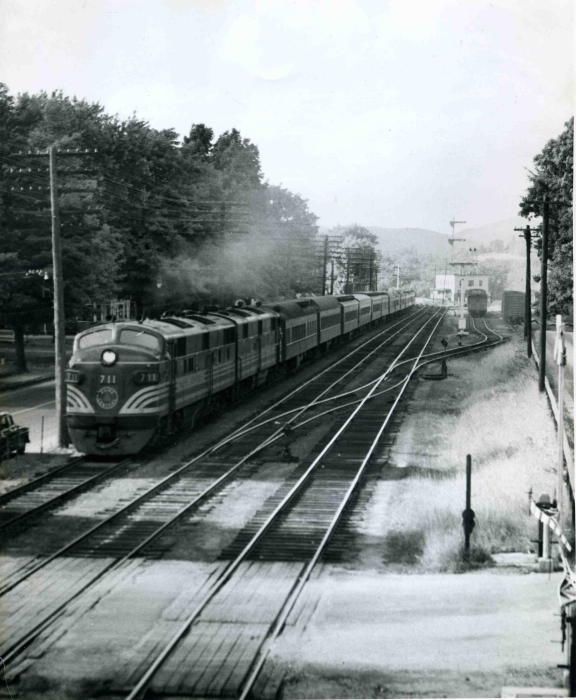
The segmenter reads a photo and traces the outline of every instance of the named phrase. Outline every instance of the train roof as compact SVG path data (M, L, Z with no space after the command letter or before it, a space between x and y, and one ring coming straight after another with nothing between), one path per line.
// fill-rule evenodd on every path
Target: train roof
M129 321L117 322L114 324L106 324L110 327L126 327L154 330L165 338L169 339L197 333L203 333L209 330L222 329L234 326L233 321L209 314L198 315L194 314L189 316L167 316L161 319L146 319L142 321Z
M351 296L358 301L365 301L371 298L365 293L355 293Z
M264 318L275 318L276 314L267 310L263 310L260 308L244 306L245 307L232 307L210 313L206 315L210 317L213 315L216 316L224 317L231 320L231 322L240 325L261 320Z
M300 299L277 302L275 303L264 305L263 308L267 308L272 310L287 318L296 318L309 315L316 312L317 307L314 305L314 301L309 298L304 299Z
M320 296L311 298L311 301L321 310L340 309L340 305L338 301L335 297L331 296Z

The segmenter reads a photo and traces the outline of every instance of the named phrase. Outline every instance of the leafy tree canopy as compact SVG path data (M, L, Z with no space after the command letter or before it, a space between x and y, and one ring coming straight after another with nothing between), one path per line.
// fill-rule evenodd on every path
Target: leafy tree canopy
M530 176L530 185L520 204L520 215L529 219L543 216L545 196L549 203L549 244L548 257L550 262L549 275L549 288L550 312L555 313L572 314L572 240L573 236L572 221L573 181L573 143L574 121L572 117L565 125L564 131L556 138L549 141L540 153L534 157L534 171Z
M48 156L22 157L23 152L45 153L53 145L57 154L57 196L60 214L67 318L91 318L90 310L115 298L131 298L140 314L170 303L224 303L241 295L268 298L319 291L316 218L302 197L264 182L257 146L233 128L216 137L211 127L197 122L181 141L173 129L154 129L136 116L123 120L107 114L101 105L66 96L61 92L13 95L0 83L0 322L28 331L51 322L52 282Z

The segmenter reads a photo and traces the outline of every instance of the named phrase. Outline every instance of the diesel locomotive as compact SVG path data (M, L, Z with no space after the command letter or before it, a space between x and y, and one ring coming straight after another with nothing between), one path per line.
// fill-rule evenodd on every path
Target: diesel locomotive
M392 290L387 292L303 298L253 306L235 307L201 314L187 311L153 320L110 322L91 327L77 335L66 374L67 424L71 440L78 451L92 455L126 455L138 453L157 436L189 424L216 404L228 401L246 389L263 383L278 368L296 368L303 359L370 324L375 324L413 305L415 300L413 292Z

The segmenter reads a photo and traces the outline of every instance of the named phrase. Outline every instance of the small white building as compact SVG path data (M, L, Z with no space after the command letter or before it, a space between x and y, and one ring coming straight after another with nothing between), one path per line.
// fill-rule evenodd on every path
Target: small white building
M436 302L460 305L462 296L465 296L468 291L477 290L484 290L489 298L489 293L488 284L489 276L471 273L461 275L457 274L448 273L446 274L437 274L435 280L435 288L432 292L432 300Z

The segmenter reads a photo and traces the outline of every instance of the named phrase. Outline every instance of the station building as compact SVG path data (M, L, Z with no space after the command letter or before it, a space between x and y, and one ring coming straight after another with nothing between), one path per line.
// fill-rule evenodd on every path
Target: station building
M443 303L455 305L460 305L462 296L465 296L468 291L477 290L484 290L489 298L488 281L490 276L470 273L464 275L448 273L436 275L435 282L435 288L432 292L432 300L439 303Z

